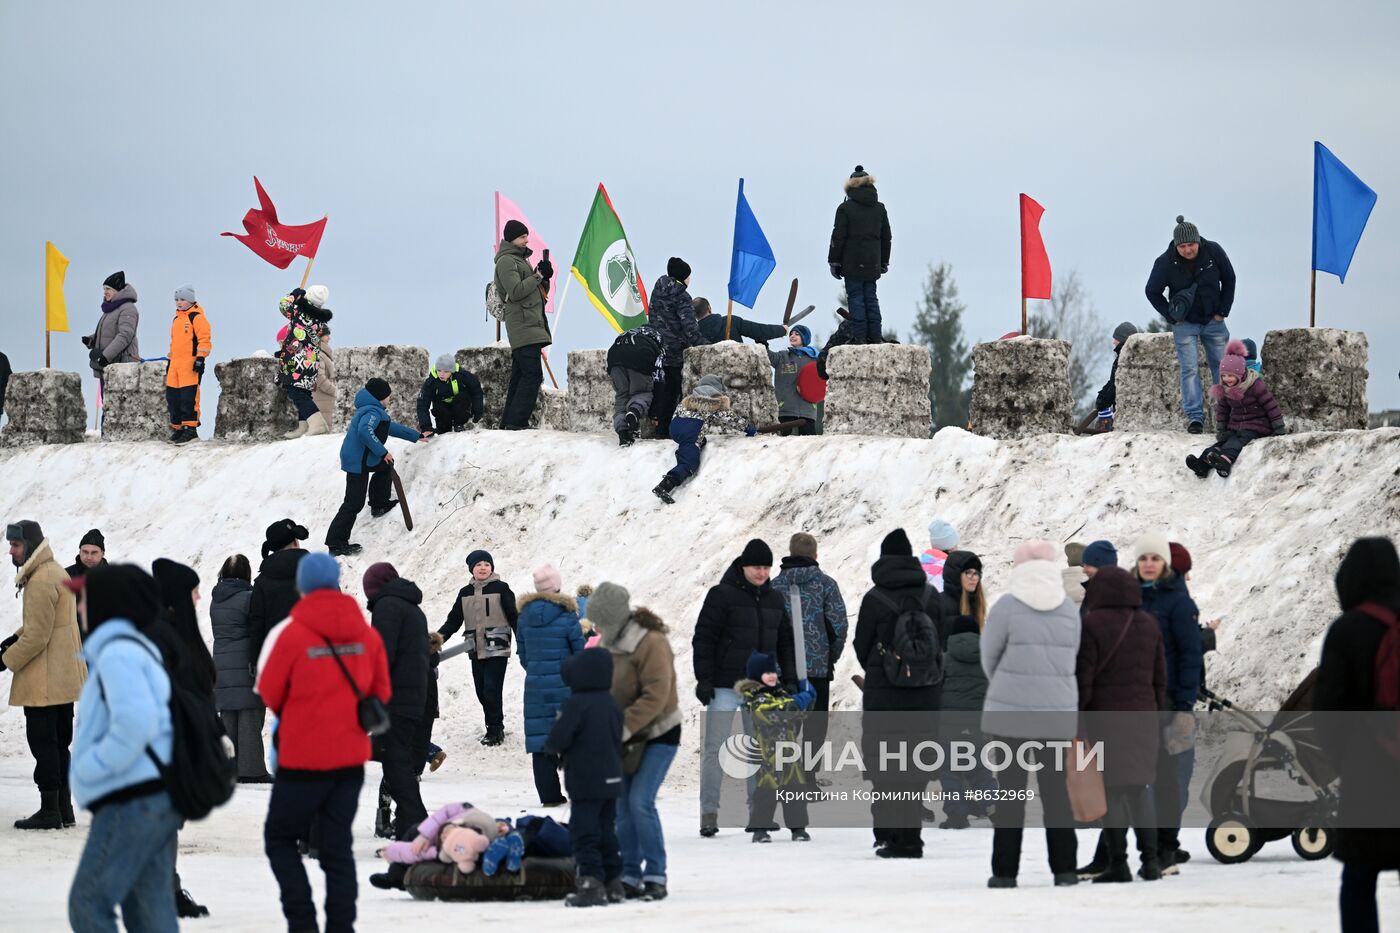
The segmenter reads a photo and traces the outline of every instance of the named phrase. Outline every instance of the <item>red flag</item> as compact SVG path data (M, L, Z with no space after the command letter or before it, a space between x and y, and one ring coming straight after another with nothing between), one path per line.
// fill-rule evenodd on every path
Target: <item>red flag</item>
M286 225L279 223L275 206L255 176L254 180L260 207L248 211L242 222L247 234L225 232L220 235L235 237L264 260L281 269L286 269L297 256L315 257L328 218L304 225Z
M1051 299L1052 278L1051 267L1038 225L1045 208L1022 192L1020 201L1022 298Z

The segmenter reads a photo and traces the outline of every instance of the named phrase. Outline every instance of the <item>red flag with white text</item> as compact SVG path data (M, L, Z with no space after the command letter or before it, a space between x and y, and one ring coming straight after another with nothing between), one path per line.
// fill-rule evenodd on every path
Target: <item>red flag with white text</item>
M279 222L275 206L255 175L254 180L260 207L249 210L243 219L245 234L225 232L220 235L234 237L263 259L280 269L286 269L294 259L304 255L309 260L315 256L328 218L304 225L287 225Z

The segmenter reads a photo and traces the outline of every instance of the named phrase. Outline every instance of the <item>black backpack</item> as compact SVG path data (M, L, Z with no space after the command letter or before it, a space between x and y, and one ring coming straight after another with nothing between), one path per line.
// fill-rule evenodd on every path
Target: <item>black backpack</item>
M889 645L877 642L873 650L879 657L879 661L889 685L897 687L919 688L941 684L944 676L944 655L938 630L928 611L929 596L938 594L926 585L923 595L916 606L901 609L900 605L876 588L871 594L896 614Z
M237 781L237 768L232 742L228 739L211 699L175 676L171 676L170 710L173 735L171 762L166 766L148 745L145 752L156 767L177 811L190 820L201 820L232 797ZM152 654L164 669L164 660L157 654ZM144 647L144 643L126 638Z

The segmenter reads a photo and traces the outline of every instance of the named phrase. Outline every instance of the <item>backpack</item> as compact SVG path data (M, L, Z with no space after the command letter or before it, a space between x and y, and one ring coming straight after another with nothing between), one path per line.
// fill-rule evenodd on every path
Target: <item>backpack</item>
M506 306L505 300L494 279L486 286L485 295L485 307L488 314L498 321L504 321Z
M1357 610L1384 624L1385 631L1378 646L1374 661L1374 707L1380 710L1400 710L1400 620L1395 612L1375 602L1368 602L1356 607Z
M878 653L880 665L890 686L912 688L934 686L942 683L944 672L944 656L937 627L928 612L928 602L931 588L926 586L919 604L913 608L903 609L892 599L876 588L870 592L876 599L897 614L889 644L876 643L873 653Z
M232 797L237 781L237 768L233 744L226 735L212 701L172 675L169 705L173 732L171 763L165 766L148 744L145 750L147 756L157 768L175 809L189 820L201 820ZM164 670L164 660L158 655L153 655ZM147 645L131 638L125 638L143 646Z

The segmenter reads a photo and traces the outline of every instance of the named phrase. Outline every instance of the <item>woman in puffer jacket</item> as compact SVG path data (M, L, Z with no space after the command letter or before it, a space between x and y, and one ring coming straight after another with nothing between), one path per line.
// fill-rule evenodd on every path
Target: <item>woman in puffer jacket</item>
M561 594L561 576L557 569L547 564L533 571L536 592L523 595L518 602L517 648L521 663L526 673L524 689L524 723L527 751L531 754L536 787L542 806L551 807L567 803L558 780L559 758L544 751L544 743L570 690L562 679L561 666L567 658L584 650L585 638L580 624L576 599Z

